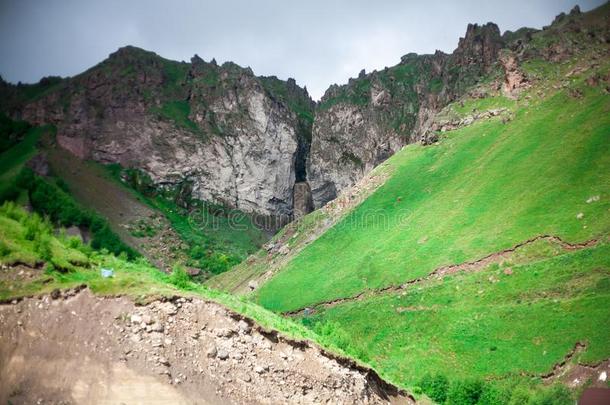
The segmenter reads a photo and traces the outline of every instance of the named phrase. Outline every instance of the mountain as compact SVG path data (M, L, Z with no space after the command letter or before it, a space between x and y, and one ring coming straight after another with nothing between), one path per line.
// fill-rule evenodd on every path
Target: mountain
M258 78L249 70L228 62L219 67L214 60L209 63L196 56L188 63L169 61L151 52L132 47L120 49L100 64L73 78L44 80L36 86L3 86L6 100L14 99L6 108L11 115L36 125L51 124L57 127L57 143L78 157L140 170L148 176L155 187L193 198L220 204L246 212L268 217L288 217L293 212L293 185L306 157L309 139L307 119L312 116L313 105L306 91L298 87L293 80L286 82L273 78Z
M520 389L534 401L535 379L581 387L587 381L595 381L607 366L610 348L599 326L608 322L610 314L601 303L610 298L609 210L608 193L610 168L608 134L610 126L610 5L585 13L574 10L540 31L525 30L500 36L494 26L470 27L459 48L478 37L477 52L454 52L452 56L407 57L399 67L424 66L436 58L450 65L478 59L483 77L465 90L457 90L442 73L438 93L448 105L437 104L426 121L411 114L411 135L424 142L405 146L358 181L359 176L386 156L355 155L369 138L372 145L398 145L397 130L389 126L395 105L409 106L421 102L420 94L391 98L397 87L383 87L383 80L397 74L395 68L360 76L348 85L329 91L317 109L309 164L320 160L316 138L326 134L328 141L320 148L328 154L320 174L328 186L317 187L311 177L314 200L318 206L334 196L323 190L342 190L338 197L302 219L287 226L257 253L230 271L208 281L211 286L243 295L267 308L294 319L341 344L352 355L375 366L387 379L434 397L433 384L452 386L495 397L491 403L526 403L516 399ZM357 158L342 166L339 155L350 151L363 162L362 170L351 178ZM384 93L390 105L375 105L375 96ZM483 45L503 40L502 47ZM468 387L468 381L485 381Z
M122 381L153 382L175 402L203 399L220 402L301 402L495 404L571 404L587 388L607 388L610 356L607 332L610 292L610 5L584 13L577 7L540 30L525 28L503 34L494 23L470 24L452 54L405 55L398 65L359 76L342 86L332 85L318 104L293 80L256 76L249 68L192 57L190 63L169 61L142 49L127 46L80 75L66 79L51 77L31 86L0 82L0 199L0 273L0 315L11 331L3 335L0 374L7 375L8 400L32 401L25 384L43 392L54 379L48 358L75 359L56 339L60 336L93 361L78 359L75 390L60 381L51 393L58 402L83 392L84 376L102 374L109 393L122 392Z

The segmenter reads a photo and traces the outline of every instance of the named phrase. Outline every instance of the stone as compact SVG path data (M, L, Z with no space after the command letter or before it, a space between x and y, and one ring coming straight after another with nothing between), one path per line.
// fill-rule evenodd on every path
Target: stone
M218 351L217 350L216 346L212 346L207 350L206 355L208 358L212 358L216 357Z
M250 333L251 329L250 325L245 321L244 320L240 320L238 323L238 330L242 333L246 334Z
M146 325L151 325L153 322L153 320L151 316L147 314L146 314L142 316L142 322Z
M142 318L140 315L136 314L132 314L130 317L130 320L132 324L141 324L142 322Z
M225 360L229 358L229 354L226 350L222 349L221 349L217 351L216 356L217 358L221 360Z
M151 329L152 332L162 332L164 331L164 327L161 323L157 322L156 322L152 324Z
M258 283L256 281L252 280L251 279L248 283L248 288L252 291L256 290L258 287Z
M576 217L578 220L582 220L584 217L584 213L581 212L577 214Z

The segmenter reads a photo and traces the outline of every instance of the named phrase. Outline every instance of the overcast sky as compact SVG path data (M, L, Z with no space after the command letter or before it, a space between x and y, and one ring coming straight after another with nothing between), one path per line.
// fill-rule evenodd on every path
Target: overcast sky
M195 52L207 61L214 57L218 62L233 61L243 66L250 66L258 75L276 75L281 78L294 77L300 85L306 85L313 97L317 100L331 83L345 83L363 68L368 71L398 64L401 56L409 52L432 53L437 49L447 52L453 51L468 22L496 22L502 31L526 26L538 28L550 23L555 15L562 11L567 12L576 4L576 0L472 0L454 1L429 0L423 1L401 0L310 0L304 1L274 0L173 0L133 0L0 0L0 74L7 81L34 82L47 75L72 76L99 62L122 45L133 45L154 51L166 58L188 61ZM582 0L578 2L583 12L602 4L605 0Z

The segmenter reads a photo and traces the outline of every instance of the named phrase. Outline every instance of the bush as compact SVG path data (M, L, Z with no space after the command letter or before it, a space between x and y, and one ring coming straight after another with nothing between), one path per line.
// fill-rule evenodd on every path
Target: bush
M179 266L175 266L170 276L170 283L181 289L188 289L190 284L190 276L183 267Z
M419 385L424 393L430 398L436 402L440 403L444 403L447 398L447 393L449 386L448 379L444 375L440 374L433 375L431 374L426 374L421 380Z
M447 397L447 403L453 405L476 405L481 396L483 388L483 383L478 380L466 380L464 381L457 381L451 384Z
M35 250L41 260L46 261L50 261L53 257L51 246L51 236L47 232L43 234L38 234L34 242Z
M482 389L482 391L479 399L477 405L502 405L507 404L508 400L507 395L494 386L490 384L485 384Z
M8 255L11 253L11 249L10 248L4 241L0 240L0 257L3 257Z
M530 399L529 404L532 405L569 405L574 404L574 399L571 392L564 386L560 384L557 384L547 389L540 390Z

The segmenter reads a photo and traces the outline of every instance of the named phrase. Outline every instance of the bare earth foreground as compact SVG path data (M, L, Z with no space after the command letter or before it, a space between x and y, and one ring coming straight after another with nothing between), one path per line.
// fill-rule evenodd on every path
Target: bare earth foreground
M155 301L144 306L138 306L128 298L95 297L88 289L75 290L0 304L0 403L70 404L74 403L111 404L306 403L410 403L411 399L383 381L372 371L358 366L346 360L334 358L308 342L292 341L264 330L217 304L194 299L178 298L171 301Z

